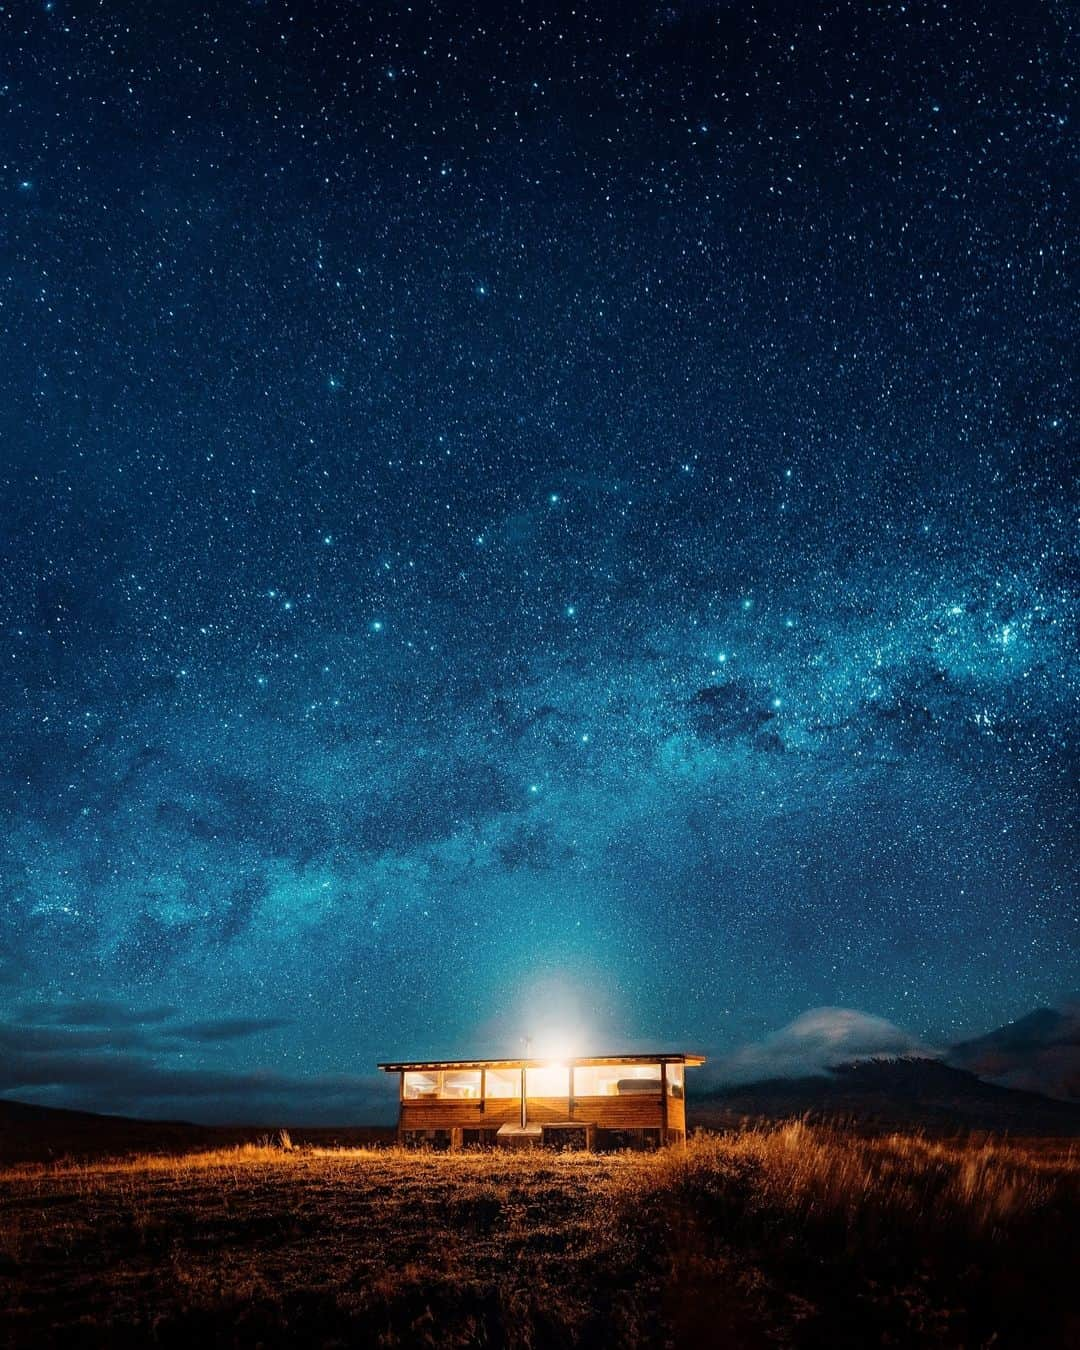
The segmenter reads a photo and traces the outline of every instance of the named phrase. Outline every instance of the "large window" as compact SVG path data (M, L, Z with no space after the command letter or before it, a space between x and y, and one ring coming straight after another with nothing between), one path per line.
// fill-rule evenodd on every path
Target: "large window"
M433 1098L437 1098L439 1094L439 1074L435 1072L408 1071L404 1075L404 1090L403 1095L406 1100L419 1100Z
M520 1097L521 1073L520 1069L487 1069L485 1079L485 1094L487 1098L496 1099L516 1099Z
M569 1097L569 1068L565 1065L549 1065L526 1070L526 1090L528 1098L559 1097Z
M407 1071L404 1075L404 1099L410 1101L432 1099L460 1100L465 1099L480 1099L480 1070L419 1071Z
M609 1096L660 1093L661 1071L659 1064L651 1065L612 1065L576 1066L574 1074L574 1097Z
M676 1098L684 1098L684 1064L667 1064L667 1082L669 1095Z
M594 1066L576 1066L574 1073L574 1097L612 1096L617 1094L617 1085L621 1070L620 1066L612 1065L598 1065Z
M481 1087L481 1071L477 1070L447 1070L442 1073L442 1084L441 1097L449 1099L479 1099Z

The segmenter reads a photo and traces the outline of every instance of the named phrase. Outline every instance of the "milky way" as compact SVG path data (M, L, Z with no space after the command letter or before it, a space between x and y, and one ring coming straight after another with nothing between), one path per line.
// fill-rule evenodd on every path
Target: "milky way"
M265 3L155 16L153 7L54 2L0 14L3 52L0 681L0 1003L5 1011L1 1091L45 1101L232 1118L265 1102L300 1115L360 1110L376 1057L508 1052L549 1024L596 1050L659 1044L724 1053L820 1005L864 1010L932 1046L1016 1016L1077 986L1072 726L1076 709L1074 302L1066 267L1076 213L1065 7L834 5L794 16L753 4L434 14L426 7Z

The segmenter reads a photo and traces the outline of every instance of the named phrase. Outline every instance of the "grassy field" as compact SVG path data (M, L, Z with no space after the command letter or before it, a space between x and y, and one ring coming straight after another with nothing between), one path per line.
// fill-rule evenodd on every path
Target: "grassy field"
M489 1346L493 1347L652 1346L1080 1346L1077 1243L1080 1153L1072 1142L946 1142L897 1135L874 1138L799 1123L693 1140L684 1154L414 1154L391 1149L295 1149L251 1146L172 1158L146 1156L80 1165L18 1166L0 1172L0 1334L7 1346Z

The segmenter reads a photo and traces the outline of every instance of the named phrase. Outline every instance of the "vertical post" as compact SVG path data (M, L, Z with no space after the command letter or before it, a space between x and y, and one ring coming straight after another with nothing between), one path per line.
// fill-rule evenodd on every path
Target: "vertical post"
M666 1060L661 1062L661 1146L666 1146L668 1139L668 1089L667 1066Z
M523 1131L527 1124L527 1091L526 1064L531 1054L532 1036L524 1036L525 1058L522 1064L521 1073L520 1125Z
M396 1141L399 1146L402 1142L403 1129L402 1131L403 1104L405 1099L405 1071L399 1072L399 1109L396 1136Z

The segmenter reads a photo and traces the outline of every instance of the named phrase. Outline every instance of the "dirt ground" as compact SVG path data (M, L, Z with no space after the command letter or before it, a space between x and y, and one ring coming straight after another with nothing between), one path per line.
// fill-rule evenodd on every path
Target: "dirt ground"
M694 1140L684 1154L422 1154L388 1148L346 1149L239 1147L175 1158L142 1156L109 1162L11 1167L0 1173L0 1338L7 1347L495 1346L520 1348L596 1346L1080 1346L1075 1284L1080 1153L1069 1141L940 1143L908 1135L874 1139L796 1124Z

